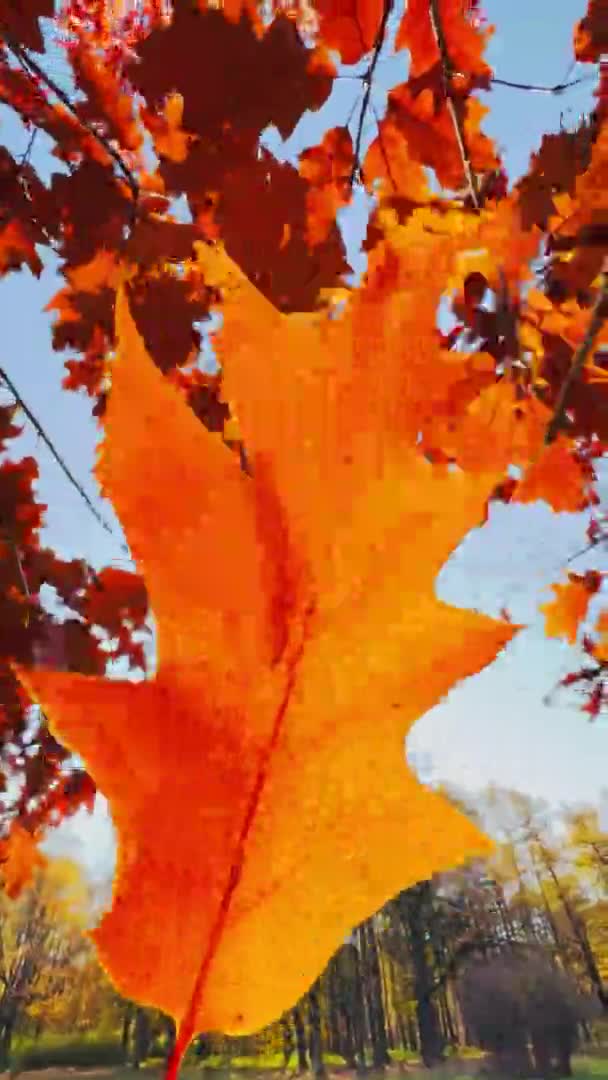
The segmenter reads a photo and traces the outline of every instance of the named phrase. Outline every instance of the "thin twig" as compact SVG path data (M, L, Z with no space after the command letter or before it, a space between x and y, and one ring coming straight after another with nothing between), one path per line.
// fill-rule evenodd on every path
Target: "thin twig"
M596 549L601 542L601 539L596 541L590 542L584 547L577 551L566 559L565 565L569 565L574 561L586 554L590 551Z
M378 140L381 153L385 166L388 177L395 193L398 193L398 186L392 172L390 160L386 150L382 136L382 130L380 124L380 119L376 109L372 101L371 106L378 128Z
M27 146L20 159L19 164L19 169L22 170L30 162L30 158L36 137L40 130L34 126L30 134Z
M608 268L604 268L600 284L592 311L588 329L572 360L571 365L561 387L552 418L548 425L544 441L546 445L550 445L555 439L559 431L564 425L567 401L569 394L574 383L579 376L589 356L606 317L603 309L608 305Z
M362 79L365 87L355 142L353 167L351 172L350 185L352 187L357 177L361 177L362 172L360 158L364 124L371 97L373 79L385 40L388 21L393 7L393 0L384 0L383 13L376 37L372 57L368 68Z
M2 528L0 525L0 536L10 548L14 561L22 593L29 600L31 596L27 580L20 555L14 537L8 528ZM25 620L25 626L27 627L29 623L29 611Z
M431 24L436 43L440 54L447 107L451 117L467 183L472 201L475 209L480 210L480 201L476 176L472 167L463 128L452 93L452 79L454 72L441 22L439 7L439 0L429 0L429 12Z
M89 134L102 146L119 168L131 191L135 209L139 199L139 185L133 173L119 152L114 148L109 140L88 123L82 119L69 96L23 47L13 39L6 30L2 27L2 35L14 56L21 67L30 77L34 75L44 82L45 84L70 112L76 119L82 128Z
M541 93L555 95L560 95L570 88L589 81L596 77L587 75L568 82L559 83L552 86L543 86L534 84L522 83L503 79L496 77L491 77L490 83L529 92Z
M20 104L12 101L11 99L0 92L0 104L5 104L19 114L23 121L38 124L34 114L30 113ZM16 163L17 167L16 172L16 178L22 181L24 164L29 164L27 158L33 146L34 138L38 131L38 127L35 130L29 141L28 146L20 162ZM44 236L51 250L56 250L56 242L42 222L38 221L36 223ZM25 191L25 195L29 198L29 192Z
M20 407L44 443L70 483L75 489L86 504L89 510L108 534L117 539L113 529L96 508L80 483L74 476L35 416L24 401L14 384L4 369L0 366L0 378L4 381ZM121 549L129 556L129 550L125 544L121 543Z

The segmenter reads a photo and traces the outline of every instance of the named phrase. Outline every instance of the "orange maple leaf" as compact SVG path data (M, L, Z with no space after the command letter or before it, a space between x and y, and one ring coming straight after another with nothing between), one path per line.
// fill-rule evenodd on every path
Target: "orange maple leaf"
M572 644L576 643L579 625L585 619L591 598L598 590L601 584L601 575L595 572L589 572L583 575L568 574L569 582L562 584L553 584L551 587L557 599L540 606L540 611L545 614L545 633L547 637L565 638Z
M45 864L46 860L38 848L38 838L15 821L7 837L0 841L0 875L3 888L9 898L14 899L32 880L36 868Z
M136 120L132 95L124 91L116 74L111 66L103 63L96 53L96 44L93 36L80 31L79 48L72 53L72 61L79 88L85 95L85 102L78 102L77 111L86 122L97 121L103 116L111 137L117 141L120 146L133 153L139 150L143 142L141 130Z
M580 462L574 457L572 445L561 435L557 440L543 449L540 455L526 471L513 496L512 502L529 503L540 500L544 501L556 512L577 512L583 510L589 503L589 477Z
M597 635L597 639L594 643L593 648L593 655L600 663L608 663L608 611L604 610L599 614L594 630L594 634Z
M238 416L253 471L248 477L218 436L206 431L148 356L121 290L116 311L118 345L98 474L121 519L147 587L158 627L157 676L144 684L18 668L19 678L42 707L57 738L79 755L110 805L118 836L118 864L112 908L93 933L102 961L124 995L165 1010L179 1021L178 1058L196 1030L247 1032L262 1028L301 997L347 933L402 888L492 847L489 840L442 796L420 785L404 762L404 738L411 725L459 680L488 664L519 628L441 603L433 592L436 574L464 535L483 518L485 502L498 478L434 468L399 436L398 415L378 408L392 388L387 352L352 360L340 323L324 314L281 316L221 252L200 245L227 281L222 335L228 398Z

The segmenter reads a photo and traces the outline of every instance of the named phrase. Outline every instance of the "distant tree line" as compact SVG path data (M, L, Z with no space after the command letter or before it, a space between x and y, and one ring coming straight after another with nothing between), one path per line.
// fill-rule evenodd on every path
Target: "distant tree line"
M569 811L559 820L543 806L517 793L489 789L474 800L450 792L451 798L498 838L498 849L490 861L472 863L406 889L352 932L306 995L276 1023L254 1036L231 1038L201 1032L191 1052L203 1065L214 1055L226 1059L272 1053L283 1066L324 1078L331 1055L359 1074L382 1071L394 1058L416 1056L429 1068L467 1046L485 1051L484 1070L516 1078L570 1076L573 1051L582 1043L601 1039L603 1019L608 1008L608 834L601 829L596 810ZM43 1032L109 1032L122 1044L124 1058L136 1069L149 1058L169 1053L176 1034L173 1022L161 1013L124 1000L112 989L65 906L66 887L39 878L36 887L14 905L4 899L2 910L0 1052L6 1064L15 1033L39 1038Z

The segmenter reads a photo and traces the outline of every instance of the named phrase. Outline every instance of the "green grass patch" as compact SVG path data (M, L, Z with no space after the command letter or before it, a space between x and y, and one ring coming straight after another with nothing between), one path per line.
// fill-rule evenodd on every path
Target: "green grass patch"
M42 1035L38 1040L24 1039L16 1043L11 1056L11 1071L21 1071L58 1067L86 1068L96 1066L115 1066L124 1064L124 1053L120 1042L115 1039L102 1038L95 1034L76 1036L70 1036L48 1033Z
M573 1069L573 1080L608 1080L608 1055L605 1057L599 1057L583 1055L577 1055L572 1059Z
M224 1054L209 1055L200 1061L199 1067L206 1070L231 1071L254 1071L259 1072L283 1070L285 1065L283 1053L256 1056L236 1056L231 1058ZM341 1056L329 1053L323 1053L324 1064L329 1068L344 1067L345 1061ZM293 1051L287 1066L287 1071L297 1071L298 1065L297 1051ZM188 1061L194 1064L197 1060L193 1052L188 1055Z
M284 1063L284 1056L280 1053L255 1056L238 1056L230 1059L230 1064L231 1068L242 1070L257 1070L261 1071L281 1069ZM204 1059L206 1064L209 1059Z
M419 1061L420 1059L419 1054L415 1051L401 1048L388 1051L391 1061L396 1063L403 1062L409 1063Z
M93 1033L76 1037L46 1034L36 1041L25 1039L16 1044L12 1060L12 1071L20 1072L51 1068L66 1068L66 1080L78 1080L67 1069L82 1070L84 1076L89 1068L109 1068L109 1080L134 1080L137 1074L122 1062L122 1047L116 1039L103 1038ZM199 1063L189 1059L180 1072L180 1080L201 1080L201 1074L209 1070L218 1072L218 1080L239 1080L244 1074L257 1075L263 1080L265 1072L283 1069L284 1058L281 1054L258 1057L236 1057L230 1061L226 1055L214 1055ZM463 1048L452 1062L452 1069L447 1064L430 1070L425 1069L413 1051L393 1051L390 1056L394 1062L409 1065L406 1080L478 1080L473 1069L468 1069L466 1058L472 1061L484 1056L477 1048ZM573 1080L608 1080L608 1050L603 1057L584 1054L573 1056ZM142 1064L141 1070L151 1080L163 1080L164 1062L155 1057ZM344 1060L337 1055L326 1054L323 1059L329 1069L344 1066ZM367 1075L369 1080L382 1080L384 1073L370 1070ZM297 1066L297 1057L294 1053L288 1067L295 1072ZM459 1071L452 1072L454 1064ZM461 1069L457 1068L461 1058Z

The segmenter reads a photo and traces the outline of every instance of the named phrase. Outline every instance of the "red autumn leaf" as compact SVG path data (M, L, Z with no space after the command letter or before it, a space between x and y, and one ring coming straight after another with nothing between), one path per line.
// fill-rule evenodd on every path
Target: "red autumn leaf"
M384 0L316 0L315 9L320 19L320 31L323 43L330 49L338 51L343 64L354 64L366 53L372 50L381 31L385 7Z
M320 146L305 151L300 155L298 170L301 176L308 182L307 203L308 222L307 227L307 241L312 246L316 246L326 240L335 224L336 215L339 210L350 203L352 196L352 175L354 160L352 140L347 128L334 128L327 132Z
M218 11L201 11L187 3L178 3L170 26L155 30L138 48L139 61L127 70L133 84L143 95L150 110L164 102L167 94L180 94L183 100L182 126L186 132L211 140L232 130L248 134L254 146L260 133L269 125L274 125L284 138L292 132L304 109L319 109L331 91L331 73L315 65L314 57L302 42L292 21L283 15L277 16L264 35L258 39L247 18L234 25Z
M100 570L80 607L80 611L89 624L100 626L113 637L120 634L123 620L127 619L133 626L139 629L145 627L148 613L148 602L144 584L139 575L111 565Z
M589 0L586 14L576 25L574 33L574 51L576 58L579 62L597 63L604 54L608 53L608 5L607 0Z
M467 91L476 87L487 87L492 73L482 56L492 31L488 28L483 29L473 17L463 0L437 0L438 14L447 52L454 71L461 74L466 82ZM431 7L428 0L409 0L397 35L396 48L407 48L410 53L410 79L416 79L430 71L439 86L443 81L441 57L431 18Z
M40 53L44 51L45 46L39 21L41 18L52 19L55 11L54 0L23 0L18 4L9 3L9 0L4 0L0 9L2 22L10 32L13 39L27 48Z
M17 220L13 220L4 225L0 225L0 276L13 269L20 269L25 263L35 276L39 277L42 271L42 263L35 249L35 243L26 225Z
M3 889L10 898L15 898L31 881L36 868L45 864L45 858L38 849L38 843L39 837L26 830L19 822L14 822L6 838L0 840L0 879Z
M309 241L310 219L309 187L303 177L288 163L279 163L265 150L246 155L242 149L227 147L228 160L234 148L235 159L231 167L218 173L211 169L203 147L200 157L194 151L190 158L195 186L191 198L197 224L204 220L213 224L207 233L209 239L222 238L230 255L245 271L253 282L281 311L300 311L313 309L323 288L332 287L348 269L344 252L344 244L334 220L326 237L311 248ZM206 193L207 185L220 191L211 210ZM250 212L253 204L256 209L255 216Z
M412 159L434 170L440 183L447 188L456 189L460 187L464 179L462 156L458 146L452 118L444 102L437 110L432 90L426 90L414 95L411 86L407 83L389 93L389 104L386 116L379 124L380 133L386 123L397 128L407 143L409 153ZM499 163L493 143L480 129L481 120L488 110L476 98L466 98L460 106L462 125L466 135L472 166L477 173L495 169Z

